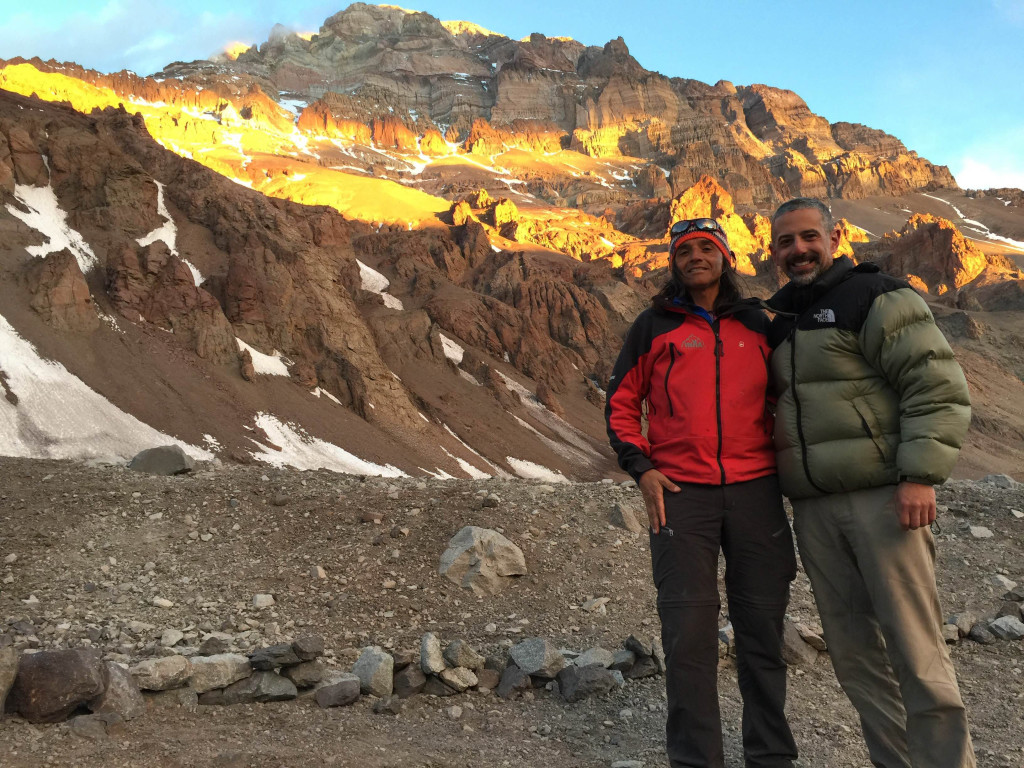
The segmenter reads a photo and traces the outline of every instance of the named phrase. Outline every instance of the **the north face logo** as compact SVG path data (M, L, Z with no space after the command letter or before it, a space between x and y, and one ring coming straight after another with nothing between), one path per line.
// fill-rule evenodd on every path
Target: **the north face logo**
M689 348L702 348L705 346L703 340L699 337L695 335L691 335L683 342L683 346Z
M836 321L835 314L832 309L820 309L814 316L815 320L820 323L825 323L834 324Z

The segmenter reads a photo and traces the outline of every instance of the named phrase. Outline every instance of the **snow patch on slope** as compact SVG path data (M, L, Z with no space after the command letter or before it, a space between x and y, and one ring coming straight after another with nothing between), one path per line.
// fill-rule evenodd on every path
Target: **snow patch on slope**
M390 281L383 275L357 259L357 261L360 271L361 285L362 289L382 296L385 306L392 309L401 310L405 308L400 299L386 292L386 290L390 285Z
M248 351L252 359L254 369L257 374L283 376L287 377L289 374L286 363L280 354L276 350L270 355L265 354L260 352L240 339L236 337L236 342L240 351Z
M142 248L158 241L163 241L171 253L180 258L176 246L176 226L165 203L164 194L164 185L160 182L154 180L158 188L157 205L157 212L164 220L164 224L155 229L145 236L136 240ZM204 279L199 270L190 262L186 259L182 259L183 263L188 267L192 274L195 285L199 287Z
M30 210L24 211L11 203L6 206L8 212L47 238L49 242L36 246L27 246L26 251L34 257L42 257L66 248L74 254L81 270L84 274L97 265L97 258L80 233L73 229L67 222L67 213L61 208L52 186L36 187L29 185L16 185L14 194L16 199Z
M284 422L270 414L259 412L254 422L280 451L253 440L261 451L250 454L255 458L278 467L285 465L304 470L325 469L347 474L375 475L389 477L405 477L405 473L392 465L380 465L361 459L337 446L309 435L298 426Z
M6 319L0 316L0 454L27 458L128 460L142 450L162 445L176 444L195 459L208 460L215 458L211 452L189 444L156 430L121 410L74 375L58 362L42 358L33 345L19 335Z

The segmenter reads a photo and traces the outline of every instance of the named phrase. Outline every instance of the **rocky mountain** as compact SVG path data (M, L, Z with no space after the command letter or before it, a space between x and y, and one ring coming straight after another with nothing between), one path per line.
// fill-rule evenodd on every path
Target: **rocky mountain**
M90 72L72 64L14 59L0 63L0 412L0 453L31 456L124 458L156 441L179 441L194 455L373 474L594 478L614 470L603 429L603 391L624 331L665 277L668 226L683 217L715 216L728 232L750 291L766 296L779 282L767 259L770 210L791 194L831 195L844 237L843 250L907 278L926 296L971 370L979 419L963 464L968 474L1005 469L1024 455L1020 356L1021 273L1014 258L1024 253L1024 216L1009 191L964 195L946 169L932 165L884 132L851 123L828 124L790 90L668 78L642 68L619 39L599 48L537 34L519 42L481 28L387 6L355 4L331 17L308 39L276 27L268 41L230 58L170 65L154 77Z

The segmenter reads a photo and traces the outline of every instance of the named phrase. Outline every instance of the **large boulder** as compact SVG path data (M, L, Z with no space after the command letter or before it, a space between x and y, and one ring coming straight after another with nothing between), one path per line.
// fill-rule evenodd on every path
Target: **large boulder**
M522 551L504 536L496 531L475 526L465 526L449 542L448 549L442 554L439 572L449 580L479 595L494 595L503 590L510 578L527 574L525 558Z
M106 670L99 652L95 650L72 649L68 650L44 651L33 654L23 654L19 662L18 673L8 698L7 708L18 713L32 723L62 722L78 708L102 694L107 684Z
M135 456L128 464L128 468L136 471L154 475L171 476L187 473L196 469L193 461L179 445L168 445L144 450Z

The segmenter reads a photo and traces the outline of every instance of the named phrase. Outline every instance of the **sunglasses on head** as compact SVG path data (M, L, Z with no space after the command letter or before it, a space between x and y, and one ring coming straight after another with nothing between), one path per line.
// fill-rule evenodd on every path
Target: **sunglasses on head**
M695 231L723 232L718 222L710 218L697 218L680 220L673 224L670 230L670 236L673 237Z

